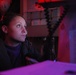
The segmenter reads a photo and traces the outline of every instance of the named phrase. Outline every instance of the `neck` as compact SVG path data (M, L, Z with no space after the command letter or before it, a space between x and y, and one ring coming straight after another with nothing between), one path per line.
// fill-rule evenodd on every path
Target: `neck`
M13 40L15 39L9 39L9 41L7 37L4 41L6 45L14 47L18 46L20 43L20 42Z

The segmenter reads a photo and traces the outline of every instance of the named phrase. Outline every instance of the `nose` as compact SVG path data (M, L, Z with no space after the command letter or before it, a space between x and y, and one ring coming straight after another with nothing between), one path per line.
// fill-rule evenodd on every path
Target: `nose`
M27 31L25 27L22 28L22 33L25 33L27 36Z

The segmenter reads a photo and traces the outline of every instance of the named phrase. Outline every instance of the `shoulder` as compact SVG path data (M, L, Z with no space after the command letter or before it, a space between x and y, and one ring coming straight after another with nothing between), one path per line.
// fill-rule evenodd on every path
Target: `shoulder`
M0 37L0 47L2 43L3 45L4 43L4 42Z
M24 43L26 46L32 46L32 42L30 42L30 41L26 39Z
M32 49L32 44L30 43L31 42L26 39L23 43L22 41L22 49L24 52L27 51L25 54L28 52L31 52L33 48Z
M26 38L25 43L32 45L32 43L28 40Z
M4 41L1 39L0 37L0 41Z

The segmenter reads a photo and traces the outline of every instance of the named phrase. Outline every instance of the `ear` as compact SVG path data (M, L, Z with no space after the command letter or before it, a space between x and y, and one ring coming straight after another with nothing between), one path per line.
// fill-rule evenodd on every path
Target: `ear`
M5 33L9 32L8 31L8 30L7 26L3 25L2 27L2 31Z

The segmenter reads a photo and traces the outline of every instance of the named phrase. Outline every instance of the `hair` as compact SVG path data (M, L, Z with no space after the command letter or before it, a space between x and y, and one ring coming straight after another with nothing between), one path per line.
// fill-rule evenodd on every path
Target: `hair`
M2 27L4 25L8 26L12 19L17 16L22 16L18 14L11 12L13 13L10 12L6 14L5 14L2 21Z
M0 23L0 38L2 38L3 39L5 35L5 34L2 30L2 26L4 25L8 26L10 22L11 22L13 18L17 16L21 16L21 15L16 13L10 12L6 13L3 17L3 19Z

